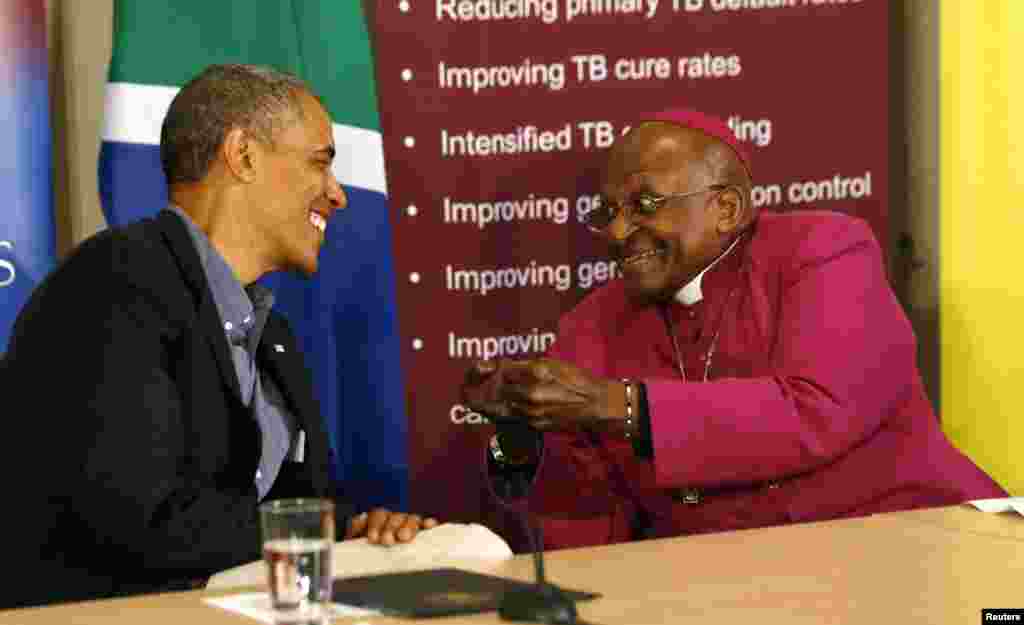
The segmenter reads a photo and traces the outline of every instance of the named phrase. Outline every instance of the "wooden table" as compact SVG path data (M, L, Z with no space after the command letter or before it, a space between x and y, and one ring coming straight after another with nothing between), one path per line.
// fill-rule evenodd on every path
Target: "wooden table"
M965 507L951 507L817 523L550 552L545 560L551 580L565 586L602 592L603 598L577 605L582 618L600 625L662 623L744 623L775 624L879 623L978 624L982 608L1024 608L1024 517L1006 514L991 515ZM257 622L205 605L201 598L234 592L199 591L0 612L0 624L108 623L209 625ZM498 569L496 574L527 580L532 576L530 557L520 555ZM439 625L501 622L495 613L428 621ZM412 622L404 619L375 617L334 620L338 623L367 622L380 625Z
M950 508L913 510L882 515L876 515L873 519L885 522L907 522L931 524L953 530L983 535L1024 540L1024 518L1014 512L1008 512L993 514L985 514L968 505L949 507Z

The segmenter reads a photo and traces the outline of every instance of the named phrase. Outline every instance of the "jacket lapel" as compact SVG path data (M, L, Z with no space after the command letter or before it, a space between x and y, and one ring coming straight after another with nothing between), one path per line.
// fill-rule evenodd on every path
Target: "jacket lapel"
M193 300L197 302L197 325L199 331L211 348L223 381L233 392L236 399L241 397L240 385L219 314L196 248L186 226L177 215L167 210L163 210L155 217L161 228L164 238L177 260L187 284L192 291Z

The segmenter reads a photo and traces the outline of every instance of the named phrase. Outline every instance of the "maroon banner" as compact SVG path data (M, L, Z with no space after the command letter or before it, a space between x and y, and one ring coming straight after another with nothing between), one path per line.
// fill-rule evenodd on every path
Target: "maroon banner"
M723 118L752 154L755 203L769 209L830 209L859 215L869 221L880 241L887 242L888 152L888 7L883 0L388 0L379 2L376 14L377 80L394 235L397 294L410 415L410 507L451 520L486 520L495 506L483 489L481 465L489 427L459 404L458 387L471 358L534 356L551 345L558 318L588 292L618 275L601 245L579 222L592 203L605 150L641 113L688 106Z

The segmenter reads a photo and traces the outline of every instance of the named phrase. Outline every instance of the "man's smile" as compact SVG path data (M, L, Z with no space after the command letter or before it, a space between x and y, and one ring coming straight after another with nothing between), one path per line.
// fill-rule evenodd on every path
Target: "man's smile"
M327 221L325 217L315 211L311 210L309 212L309 220L312 226L322 235L324 235L327 227Z
M622 262L623 266L641 268L651 264L656 257L664 255L664 250L660 249L650 249L641 251L623 257Z

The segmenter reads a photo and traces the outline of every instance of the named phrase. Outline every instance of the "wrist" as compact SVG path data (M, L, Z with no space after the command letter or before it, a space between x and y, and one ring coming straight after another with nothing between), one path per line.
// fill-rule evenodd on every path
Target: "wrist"
M623 431L626 438L630 438L636 434L638 430L637 424L638 408L638 401L639 395L637 383L633 380L625 378L621 380L624 390Z
M638 432L639 398L639 386L637 381L627 378L609 382L607 390L606 407L602 420L609 431L620 432L628 439Z

